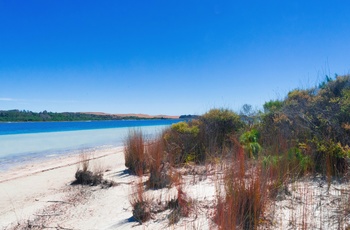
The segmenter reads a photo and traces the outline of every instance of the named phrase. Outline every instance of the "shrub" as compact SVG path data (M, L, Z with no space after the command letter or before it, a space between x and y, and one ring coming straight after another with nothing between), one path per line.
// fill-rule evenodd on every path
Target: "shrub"
M260 144L258 143L258 139L259 135L257 130L255 129L253 129L244 133L240 136L240 142L243 146L245 150L249 153L249 156L250 158L257 157L259 152L260 152L261 148Z
M103 182L103 178L102 174L100 174L94 173L90 171L79 170L75 173L75 177L76 179L75 184L89 185L94 186L101 184Z
M141 130L129 130L128 136L127 137L125 141L124 148L125 165L128 169L129 167L130 172L138 175L142 175L146 170L146 165L145 146L143 134Z
M348 169L348 162L347 160L350 156L350 150L349 146L342 146L340 142L336 143L332 141L321 141L314 139L314 142L317 146L317 150L314 157L314 161L317 165L316 170L324 174L332 175L337 176L343 175Z
M293 174L297 176L301 176L305 174L306 173L311 171L313 167L313 162L310 156L305 153L306 148L307 150L307 145L303 143L299 143L299 147L295 147L288 150L288 154L289 168L293 169L294 173Z
M271 101L267 102L263 105L264 111L266 113L273 112L277 111L281 109L283 105L283 102L278 100L269 100Z
M181 165L179 164L185 163L189 161L200 162L204 161L205 157L204 153L201 149L201 143L198 136L199 134L199 125L198 121L194 120L194 121L185 122L181 122L172 125L170 129L166 130L163 135L165 143L165 150L168 155L168 160L172 163L176 165Z
M225 147L232 147L233 144L231 140L231 136L236 132L241 129L244 125L240 118L237 114L230 110L226 109L212 109L203 115L200 119L201 123L200 124L200 129L202 134L201 139L202 137L202 142L208 152L215 153L218 149L220 154L222 151Z
M350 75L341 77L337 76L334 80L328 77L324 82L317 87L305 90L301 89L290 91L284 101L274 101L268 102L264 105L265 113L262 117L262 122L257 126L261 135L260 143L264 148L269 150L273 155L280 154L289 153L289 156L283 160L289 160L288 165L294 169L301 175L307 172L315 171L330 176L340 176L345 174L348 169L347 158L349 157L346 150L350 143L350 128L348 128L349 115L350 81ZM304 144L308 149L301 148L300 144Z

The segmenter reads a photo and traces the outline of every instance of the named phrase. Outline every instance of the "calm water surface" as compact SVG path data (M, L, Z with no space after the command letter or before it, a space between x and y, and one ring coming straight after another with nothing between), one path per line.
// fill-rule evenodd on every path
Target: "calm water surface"
M67 154L76 151L86 149L122 146L125 139L130 129L137 128L141 129L147 138L151 138L170 125L182 121L177 119L175 120L130 120L108 121L74 122L30 122L8 123L0 123L0 170L3 171L15 165L43 158L56 157L63 154Z

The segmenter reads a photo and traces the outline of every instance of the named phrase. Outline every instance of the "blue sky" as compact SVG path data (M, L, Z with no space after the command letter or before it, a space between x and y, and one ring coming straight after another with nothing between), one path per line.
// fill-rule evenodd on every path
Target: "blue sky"
M325 75L348 74L350 69L350 3L346 1L208 1L202 0L170 1L63 1L37 1L10 1L0 0L0 109L22 109L36 111L98 111L112 113L138 113L178 115L185 114L201 114L214 107L226 107L238 111L245 102L259 108L268 100L282 98L292 89L310 87L323 80Z

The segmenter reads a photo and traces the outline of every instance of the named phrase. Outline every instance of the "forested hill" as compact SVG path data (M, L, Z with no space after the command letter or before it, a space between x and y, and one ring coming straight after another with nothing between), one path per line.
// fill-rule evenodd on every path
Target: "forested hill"
M165 119L161 117L155 117L143 118L135 116L129 115L131 116L121 116L110 114L102 114L82 113L66 112L62 113L50 112L44 111L39 113L25 110L7 110L9 111L0 110L0 122L12 122L35 121L75 121L98 120L110 120L133 119Z

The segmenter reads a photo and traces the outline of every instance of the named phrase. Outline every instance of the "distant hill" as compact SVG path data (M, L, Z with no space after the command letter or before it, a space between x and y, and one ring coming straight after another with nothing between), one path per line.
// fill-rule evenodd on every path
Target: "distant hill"
M61 113L51 112L44 111L39 113L26 110L0 110L0 122L19 122L42 121L75 121L98 120L111 120L134 119L175 119L179 118L178 116L158 115L153 116L144 114L110 114L99 112L65 112Z
M99 112L82 112L85 114L101 115L108 116L115 116L125 118L138 118L153 119L157 119L155 118L162 119L178 119L179 117L180 116L162 115L157 115L139 114L130 113L128 114L111 114Z

